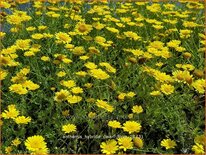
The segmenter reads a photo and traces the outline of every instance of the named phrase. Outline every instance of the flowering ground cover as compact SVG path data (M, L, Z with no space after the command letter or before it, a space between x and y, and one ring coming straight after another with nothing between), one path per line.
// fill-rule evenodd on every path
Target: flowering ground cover
M30 154L61 154L100 153L104 154L127 153L133 154L148 153L204 153L205 142L204 129L205 74L204 57L206 35L204 33L204 2L187 2L182 0L177 2L120 2L94 1L86 2L78 0L37 0L33 1L25 0L1 0L0 4L1 28L0 36L1 40L1 66L0 70L1 90L1 118L0 122L2 134L1 140L2 144L0 153Z

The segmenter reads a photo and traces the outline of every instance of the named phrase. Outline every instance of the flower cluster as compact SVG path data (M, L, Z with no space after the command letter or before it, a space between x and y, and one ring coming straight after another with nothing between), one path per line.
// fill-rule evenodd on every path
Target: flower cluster
M122 1L94 0L90 1L74 0L0 0L1 39L0 68L1 95L2 112L0 116L0 127L2 127L2 153L13 154L19 154L29 153L34 154L63 153L91 153L120 154L127 153L131 154L164 153L205 153L204 146L204 113L205 73L206 69L204 65L205 55L206 36L204 30L204 2L192 2L183 0L173 1L169 3L156 0L150 2Z

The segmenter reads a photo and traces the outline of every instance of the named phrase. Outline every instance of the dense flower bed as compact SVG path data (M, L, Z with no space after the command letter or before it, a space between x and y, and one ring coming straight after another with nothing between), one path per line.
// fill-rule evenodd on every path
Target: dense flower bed
M204 153L205 138L204 133L204 110L205 76L204 56L206 35L204 33L204 4L200 2L187 2L182 0L178 2L120 2L94 1L86 2L78 0L37 0L33 1L25 0L2 0L0 4L1 28L0 36L1 40L1 67L0 71L1 89L1 105L2 153L13 153L17 154L30 153L36 154L93 153L113 154L118 153Z

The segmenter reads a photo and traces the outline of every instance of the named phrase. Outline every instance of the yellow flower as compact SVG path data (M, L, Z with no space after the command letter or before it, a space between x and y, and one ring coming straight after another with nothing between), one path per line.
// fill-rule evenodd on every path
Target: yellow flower
M23 95L28 93L27 89L25 88L20 84L14 84L10 86L9 89L9 90L18 94Z
M123 125L123 127L122 127L124 131L128 132L130 134L136 132L136 133L140 132L141 128L141 124L134 121L126 121Z
M21 84L25 82L27 78L26 75L25 75L20 72L18 73L17 74L17 75L12 77L11 81L14 83L21 83Z
M90 36L82 36L82 40L83 39L86 41L92 41L94 39Z
M43 61L49 61L51 59L47 56L42 56L41 59Z
M163 139L161 142L161 146L167 148L165 149L175 148L176 144L177 143L173 140L169 139Z
M133 105L132 111L133 113L137 113L138 114L143 112L143 110L142 106L135 105L134 107Z
M182 82L190 84L194 81L193 80L192 75L190 75L190 72L186 70L182 71L180 70L176 70L178 71L175 71L172 73L175 80L179 82Z
M125 27L125 25L121 23L114 23L119 27Z
M139 148L142 148L143 146L143 140L141 138L137 137L136 136L133 140L135 146Z
M68 24L64 24L64 28L66 29L70 28L70 25Z
M20 29L16 27L12 27L10 30L10 32L15 33L17 33L19 30Z
M89 56L83 55L85 56L82 56L78 57L82 60L86 60L89 59Z
M2 112L2 117L6 119L13 118L11 119L15 119L19 114L19 111L17 110L15 105L13 104L9 105L8 105L7 109L8 107L8 110L4 110L3 114Z
M46 38L51 38L55 35L48 33L43 33L45 39Z
M22 142L18 139L20 138L17 138L13 140L11 145L16 146L16 147Z
M28 27L25 29L28 31L32 31L36 30L36 28L32 26Z
M96 114L95 112L89 112L88 115L89 118L95 118Z
M111 154L117 153L116 152L118 149L117 142L116 141L112 139L113 140L109 140L105 142L102 142L100 146L101 150L102 153Z
M174 81L172 77L171 76L166 74L166 73L158 71L159 70L154 70L153 76L154 74L155 79L161 82L173 82Z
M152 47L158 49L162 49L164 45L164 43L160 41L154 41L150 43L149 46L150 47Z
M173 4L167 3L169 4L164 4L164 7L167 9L171 10L176 6Z
M48 153L48 149L46 145L45 139L41 136L40 135L36 135L34 136L28 137L25 142L26 143L24 143L26 147L31 153L36 154L46 154Z
M0 8L10 8L11 5L9 3L2 1L0 3Z
M171 40L171 41L167 43L168 48L169 47L174 48L178 47L181 43L181 41L179 40Z
M148 5L147 4L146 9L154 13L159 12L161 11L161 7L160 4L156 3L151 4L153 5Z
M66 72L62 71L61 71L57 73L57 76L60 77L64 77L66 74Z
M32 121L31 120L31 119L32 118L23 116L19 116L15 118L15 122L18 124L27 124Z
M135 4L142 6L140 5L145 5L149 2L135 2Z
M69 110L64 110L63 112L62 110L62 115L65 116L69 116Z
M83 93L83 89L79 87L73 87L71 90L72 93L77 94Z
M24 39L26 40L19 39L18 41L17 39L15 44L17 47L17 49L26 50L28 50L30 48L30 44L31 40L29 39Z
M99 43L103 43L107 41L106 40L105 38L100 36L96 36L95 38L95 42Z
M50 87L50 91L51 90L53 91L57 89L54 87Z
M174 49L179 52L184 52L186 49L183 47L179 46Z
M116 69L110 65L111 64L104 62L99 63L100 66L105 66L107 71L112 73L116 73Z
M21 83L25 82L27 78L26 75L27 74L25 74L20 71L20 72L15 75L17 76L13 76L11 79L12 82L15 83Z
M4 80L8 73L8 72L4 70L0 70L0 80Z
M79 71L75 73L76 75L81 76L83 77L87 75L87 72L83 71Z
M185 75L190 75L190 72L186 71L176 70L178 71L175 71L172 73L175 80L179 82L181 81L185 81L184 80Z
M135 41L140 39L141 37L136 34L137 33L130 31L126 31L128 32L124 32L124 34L125 36L134 40L135 40Z
M115 28L111 27L107 27L105 28L111 32L115 33L119 33L119 30Z
M48 26L41 25L37 27L39 28L37 29L41 30L45 30L47 27Z
M22 18L20 16L14 15L8 15L6 19L9 24L20 25L22 21Z
M30 47L30 51L36 53L40 51L41 45L37 44L33 44L31 48Z
M60 14L55 13L51 15L51 17L56 18L60 17Z
M163 86L162 84L160 89L164 94L168 95L173 93L174 91L174 86L173 86L169 84L163 84Z
M134 117L133 113L129 114L128 113L128 118L131 119Z
M197 0L197 2L193 1L189 1L191 2L189 4L188 2L186 6L190 9L203 9L204 7L204 5L203 4L198 2Z
M9 154L13 151L13 148L10 146L6 147L5 146L5 151L8 155Z
M154 96L158 96L162 94L161 93L160 91L154 91L150 92L150 95Z
M72 53L75 55L81 55L85 53L85 50L83 46L78 46L80 47L76 47L73 49L71 49Z
M119 101L120 100L124 100L124 98L128 95L125 93L120 93L118 96Z
M109 78L110 76L105 72L101 69L93 69L89 71L90 75L97 79L104 80Z
M138 63L137 62L137 59L134 57L130 57L129 56L128 61L134 64Z
M196 143L194 143L196 144L192 146L192 151L196 152L194 153L197 154L204 154L205 153L203 145Z
M133 92L129 92L125 95L130 98L131 98L135 96L136 94Z
M106 101L101 100L97 100L96 103L97 106L106 110L110 112L112 112L114 110L113 106L109 105Z
M186 53L183 53L183 57L186 59L188 59L192 57L192 54L188 52L184 52Z
M64 47L68 49L73 49L74 47L74 45L72 44L65 44L65 46Z
M70 95L69 91L61 89L60 92L56 92L54 99L55 101L60 102L65 101L68 97Z
M11 78L13 79L12 82L19 83L17 82L23 79L20 77L25 76L30 72L30 69L28 68L23 68L19 71L20 72L16 74L16 77ZM20 79L18 79L19 76Z
M131 18L129 17L121 17L121 19L120 17L121 21L126 22L126 23L131 22Z
M118 142L120 146L119 147L119 148L124 150L125 151L128 149L132 149L133 148L133 144L132 139L133 138L125 136L123 137L118 138Z
M76 126L73 124L67 124L62 126L62 131L64 131L66 133L76 132Z
M191 28L199 26L200 25L192 21L184 21L183 24L183 26L187 28Z
M68 34L63 32L58 32L60 33L56 33L56 35L55 35L57 40L58 40L59 43L63 43L68 44L72 41L72 39Z
M32 51L26 51L25 53L24 51L24 56L29 57L34 56L36 54Z
M31 38L38 40L43 38L44 36L44 35L40 33L36 33L30 36L33 37Z
M162 29L163 28L165 27L161 25L153 25L151 26L158 30Z
M200 94L204 94L205 90L205 86L206 88L205 83L205 79L199 79L197 80L193 82L192 81L192 85Z
M184 29L186 30L180 30L180 38L189 38L190 36L192 31L190 30Z
M92 87L94 85L91 83L87 83L83 85L88 89Z
M28 88L28 90L35 90L39 88L40 86L39 85L34 83L30 80L25 81L23 84L22 82L22 86Z
M120 122L119 122L115 120L111 121L108 122L108 126L109 126L113 128L121 128L121 126Z
M76 84L74 80L70 80L66 81L62 80L61 82L60 80L60 84L68 88L71 88L76 86Z
M79 22L81 23L79 23L75 26L75 30L76 34L85 35L86 35L93 29L92 26L84 23Z
M89 69L93 69L97 68L97 64L96 66L95 63L91 62L87 62L87 63L83 65Z
M0 39L2 39L6 34L7 33L1 32L0 33Z
M89 47L89 52L93 54L100 54L100 51L94 47Z
M95 29L100 30L104 28L105 26L105 25L99 22L95 23L92 24Z
M185 70L193 71L195 68L193 65L189 64L184 64L180 67L183 68Z
M68 103L72 104L80 102L82 99L82 97L80 96L73 95L69 95L67 98Z
M150 54L151 53L146 52L145 53L144 51L143 58L150 59L154 57Z

